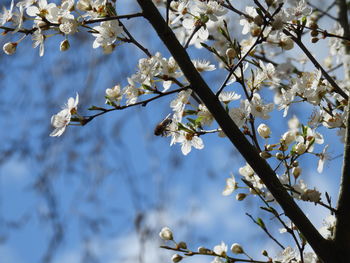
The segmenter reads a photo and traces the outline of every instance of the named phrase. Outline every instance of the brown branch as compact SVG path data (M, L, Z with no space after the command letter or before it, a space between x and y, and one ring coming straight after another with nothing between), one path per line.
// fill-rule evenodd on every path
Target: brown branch
M264 159L261 158L256 148L251 145L243 134L227 113L217 98L195 68L185 50L181 45L172 31L167 25L158 10L154 5L151 0L137 0L143 11L145 17L151 24L157 33L179 65L182 71L194 90L207 107L231 142L254 170L261 179L277 201L281 206L285 213L298 228L303 235L320 258L326 262L332 262L333 256L333 252L328 245L328 241L324 239L287 192L277 177L275 173Z
M82 24L91 24L101 22L109 21L114 20L125 19L129 19L137 17L141 17L144 15L141 13L136 13L132 14L124 15L117 16L107 17L95 19L84 21L83 20Z
M201 255L206 255L219 257L225 259L227 259L229 263L232 262L232 263L237 262L241 262L260 263L269 263L269 261L259 261L252 259L246 259L234 258L226 255L226 256L216 254L216 253L210 250L208 250L208 253L204 253L192 251L191 250L173 247L167 246L163 246L163 245L159 247L161 248L169 250L176 251L183 253L188 256Z
M334 238L334 242L340 253L345 256L350 257L350 109L349 111L350 103L350 99L348 103L347 115L346 130L344 152L343 166L342 175L337 206L337 211L336 215L337 219L335 233ZM344 30L344 36L349 37L350 35L349 23L347 14L348 10L346 0L337 0L337 4L339 9L338 15L339 21ZM350 67L348 63L344 63L345 78L348 82L350 78ZM350 48L347 46L345 46L345 52L347 55L350 54Z
M149 99L137 102L132 104L121 106L115 106L114 108L108 109L97 107L95 107L95 110L100 110L101 112L94 115L89 116L85 116L81 118L75 118L71 120L74 121L80 122L80 124L84 126L95 118L102 115L112 111L121 110L139 105L146 106L148 103L158 99L165 96L172 94L177 93L184 90L189 89L189 87L182 87L168 92L162 93L157 93L160 94Z

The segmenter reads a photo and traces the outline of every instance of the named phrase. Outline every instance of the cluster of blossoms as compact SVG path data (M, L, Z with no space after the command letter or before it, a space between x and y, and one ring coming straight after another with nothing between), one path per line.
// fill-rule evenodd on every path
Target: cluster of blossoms
M318 203L321 199L321 193L315 189L309 189L305 183L301 178L302 170L297 159L306 154L312 154L319 157L317 170L320 174L323 169L325 160L329 158L327 153L328 145L326 145L321 153L313 154L314 144L324 144L323 136L308 126L302 126L295 116L288 121L289 130L282 134L279 143L269 144L265 144L264 149L260 154L262 158L268 159L273 157L281 163L287 163L284 174L278 177L280 181L287 189L291 191L291 195L296 199ZM258 194L263 196L268 201L274 201L273 197L261 180L250 166L247 164L239 169L239 173L246 182L249 182L249 193L254 195ZM236 189L245 187L239 187L233 174L226 180L226 186L222 193L225 196L232 194ZM266 140L270 137L271 131L269 127L265 124L260 124L256 131L262 138ZM244 199L248 195L245 193L238 193L235 198L240 201Z
M14 42L8 42L3 47L3 51L8 55L14 54L18 45L27 35L31 34L34 48L39 47L39 55L44 56L44 45L45 41L48 37L60 34L64 37L60 44L60 50L64 51L68 50L70 46L68 37L78 32L80 28L87 27L91 29L92 34L95 38L93 44L93 48L102 47L105 53L110 53L115 48L117 39L121 39L123 28L118 20L104 21L100 22L100 25L91 28L86 25L97 19L116 16L114 3L107 0L79 0L76 4L74 0L62 0L61 4L49 3L45 0L26 0L20 1L14 4L14 0L12 0L10 9L3 8L3 12L0 15L0 25L5 31L5 33L12 31L14 33L23 33L25 36ZM32 27L28 29L25 27L31 21L33 21Z
M174 250L176 250L182 253L186 256L192 256L196 254L202 255L206 255L214 257L211 263L222 263L230 261L241 261L240 258L229 256L228 251L228 246L223 242L213 247L213 249L209 249L204 247L199 247L197 251L193 251L189 250L186 243L182 241L177 243L174 239L173 231L167 227L161 229L159 234L160 238L165 241L170 241L174 243L174 247L164 247ZM304 252L302 259L298 250L291 247L286 247L279 253L275 257L271 257L266 250L262 250L261 254L267 258L267 262L272 262L287 263L294 262L315 263L319 262L317 257L314 252ZM242 259L242 261L249 260L254 261L246 252L241 245L237 243L233 243L230 248L230 252L235 256L242 255L247 257L247 259ZM323 227L319 230L327 237L329 237L329 233L334 226L334 216L329 216ZM185 257L179 254L174 254L172 257L172 261L175 263L180 261Z
M328 144L324 147L322 152L315 153L315 145L324 143L324 137L316 130L321 126L330 129L337 129L340 136L344 136L349 91L346 87L346 81L337 80L337 84L320 65L315 63L316 69L309 71L299 71L304 67L305 60L291 59L283 62L275 55L293 49L295 43L302 46L301 39L306 30L310 30L313 43L317 42L321 33L326 37L326 32L318 28L317 17L305 0L267 0L259 6L246 6L243 11L237 12L240 16L238 23L233 23L229 11L236 10L222 1L208 0L179 0L170 2L168 23L185 49L192 46L212 54L218 63L218 67L228 72L228 76L216 94L219 101L239 129L248 137L259 152L261 157L275 163L279 180L294 199L317 203L321 203L321 193L316 189L309 188L301 178L302 170L298 161L302 156L311 155L316 156L318 160L317 170L320 174L328 157ZM192 90L174 57L165 58L159 52L153 55L141 48L148 56L139 60L136 72L127 78L127 85L123 87L119 84L105 90L106 104L112 108L91 107L92 110L102 111L96 115L136 105L144 105L160 97L177 93L170 105L171 113L156 127L155 134L170 138L170 145L180 144L183 155L189 154L192 148L204 149L203 137L207 134L215 133L222 137L226 137L220 126L215 124L214 119L207 107ZM97 26L89 27L94 39L93 48L101 47L106 54L113 51L118 40L123 42L122 34L128 32L118 19L109 19L116 16L115 3L104 0L63 0L60 5L42 0L24 0L16 4L12 1L10 9L4 8L0 18L0 22L6 33L10 31L24 33L24 37L15 42L6 43L3 48L4 52L9 55L15 52L18 45L27 35L32 34L33 46L40 48L40 56L44 55L44 43L50 29L65 37L60 46L61 51L69 49L69 36L92 23L101 23ZM250 189L236 195L236 200L243 200L249 195L259 195L267 202L271 202L275 199L252 168L247 164L239 169L239 173L247 186L238 186L233 173L227 180L223 195L229 195L238 189ZM280 116L287 117L292 108L301 103L307 103L314 108L307 124L301 124L297 116L288 120L288 130L281 134L273 133L267 123L274 109L281 111ZM49 135L60 136L72 119L83 124L95 117L85 118L77 115L78 95L76 99L70 98L64 109L52 117L51 122L55 130ZM334 36L342 36L345 31L336 23L332 31L334 35L329 41L330 53L325 63L328 68L332 68L334 62L348 65L350 61L341 39ZM220 262L227 257L227 246L223 243L211 249L200 248L197 253L215 256L214 262ZM288 246L275 260L281 262L300 261L299 252ZM218 69L213 63L207 60L191 60L198 72L210 72ZM330 217L325 221L325 225L320 231L327 239L333 235L334 218ZM166 227L160 232L161 239L174 241L172 231ZM231 251L235 254L246 254L239 244L232 244ZM316 262L315 253L305 253L303 262ZM237 26L245 39L232 39L232 32L237 31ZM34 22L32 29L25 29L25 22L31 17ZM175 243L177 248L187 250L185 242ZM176 254L173 258L174 263L180 261L183 256ZM165 1L155 1L164 5ZM4 29L6 24L12 27Z

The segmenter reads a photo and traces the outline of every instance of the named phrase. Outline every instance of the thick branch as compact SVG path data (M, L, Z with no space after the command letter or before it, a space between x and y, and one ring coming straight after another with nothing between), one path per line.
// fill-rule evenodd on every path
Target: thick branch
M341 182L337 207L337 220L334 240L335 244L340 250L341 254L349 256L350 254L350 113L349 109L350 103L349 99L347 113L346 134L346 138L344 150L343 168ZM347 14L348 9L345 0L338 0L337 2L339 9L339 21L342 26L344 30L344 36L349 37L350 33L349 24ZM349 64L345 62L344 65L345 75L345 79L349 81L350 77L350 71ZM345 52L348 56L350 53L350 48L347 46L345 46Z
M260 158L258 151L249 142L229 116L216 97L193 65L188 55L164 20L151 0L137 0L143 11L145 18L150 22L157 33L179 65L185 76L190 83L192 88L204 103L232 143L259 176L281 206L286 214L299 229L320 258L326 262L332 262L331 250L329 250L328 243L319 233L284 188L278 179L275 173L264 159Z

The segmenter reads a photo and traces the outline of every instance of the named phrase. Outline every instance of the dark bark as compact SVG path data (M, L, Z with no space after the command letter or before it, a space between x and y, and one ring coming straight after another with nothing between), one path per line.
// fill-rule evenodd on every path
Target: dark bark
M341 182L337 207L337 212L336 216L337 218L334 242L339 253L345 256L346 254L350 259L350 128L350 113L349 109L350 105L349 100L348 107L346 129L346 138L344 150L343 168ZM339 9L338 16L338 20L344 30L344 35L342 36L349 37L350 33L348 18L347 13L348 12L347 5L345 0L336 1ZM350 78L350 70L349 65L344 65L345 75L348 82ZM345 51L348 56L350 53L350 47L345 44ZM349 89L349 83L348 86Z

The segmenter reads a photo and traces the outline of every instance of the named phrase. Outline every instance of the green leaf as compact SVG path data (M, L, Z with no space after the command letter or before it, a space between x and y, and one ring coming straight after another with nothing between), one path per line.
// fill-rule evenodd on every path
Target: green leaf
M153 87L147 86L149 85L142 84L142 88L146 90L153 91L155 91L151 88Z
M266 229L266 227L262 219L261 218L257 218L257 220L256 220L258 225L262 228L265 229Z

